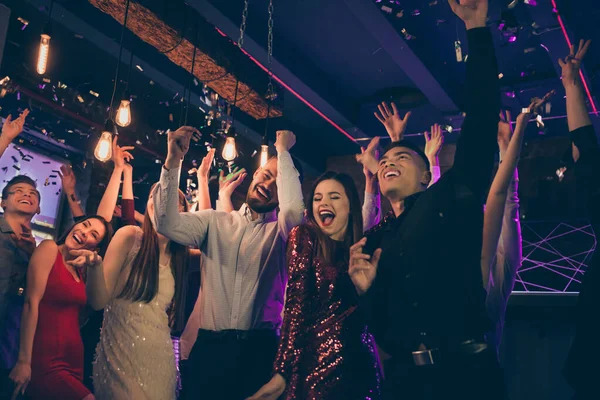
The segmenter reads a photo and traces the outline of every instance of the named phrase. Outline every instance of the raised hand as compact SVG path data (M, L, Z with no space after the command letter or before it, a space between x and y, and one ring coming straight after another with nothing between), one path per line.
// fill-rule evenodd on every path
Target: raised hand
M61 180L64 192L68 195L73 194L75 191L76 183L76 179L74 174L70 165L62 165L60 168L59 176Z
M12 121L12 115L8 115L2 127L2 132L1 137L11 141L17 137L22 131L24 126L25 120L29 113L29 109L25 109L20 115L19 117Z
M204 181L208 181L211 167L214 158L215 150L214 148L211 148L206 155L202 160L200 167L196 170L197 178L199 182Z
M377 152L380 140L379 137L374 137L371 141L365 150L355 156L357 161L362 164L364 168L368 169L372 174L376 174L378 169L378 156Z
M188 126L183 126L175 131L168 131L168 149L167 160L170 162L166 163L167 168L174 168L178 167L180 162L188 152L190 146L190 142L194 134L200 135L200 132L195 128Z
M448 0L450 6L452 10L465 24L467 29L477 28L485 26L488 12L488 0L462 0L458 2L455 0Z
M117 144L118 137L116 135L113 140L112 147L112 161L114 162L115 168L124 168L125 164L130 162L134 158L129 151L134 149L134 146L124 146L122 147Z
M437 159L440 152L443 146L444 140L444 136L440 124L434 124L431 128L431 133L425 132L424 134L426 143L424 151L428 159L432 165L437 165Z
M367 242L367 238L364 238L350 247L350 259L349 274L354 285L359 295L366 293L371 286L375 278L379 261L381 256L382 250L380 249L376 249L372 257L368 254L364 254L362 251Z
M402 140L405 132L408 120L411 115L410 111L405 114L404 118L401 118L397 108L394 102L391 103L391 110L386 102L382 102L378 107L379 112L374 113L375 117L383 124L388 134L393 142L397 142Z
M286 386L286 382L282 375L277 373L273 377L269 382L264 385L252 396L245 400L276 400L282 395L285 390Z
M247 171L243 168L235 167L231 174L225 175L223 170L220 171L219 180L219 197L221 198L226 197L231 198L233 193L243 182L247 175Z
M531 101L530 105L529 106L530 113L534 113L535 114L539 113L539 109L557 92L554 90L552 90L545 94L543 98L534 97Z
M574 84L579 82L581 64L588 50L592 40L585 41L581 39L577 51L574 45L570 47L570 53L564 60L559 58L558 62L562 70L562 79L563 85Z
M286 130L276 131L276 139L275 146L278 152L288 151L294 146L296 142L296 138L295 134L291 131Z
M97 252L93 252L89 250L82 249L80 250L72 250L68 253L75 258L66 262L68 264L76 268L92 267L96 267L102 263L102 259Z

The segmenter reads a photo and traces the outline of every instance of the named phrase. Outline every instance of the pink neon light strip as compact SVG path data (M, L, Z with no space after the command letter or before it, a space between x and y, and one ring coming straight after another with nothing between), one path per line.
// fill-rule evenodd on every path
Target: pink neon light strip
M273 78L280 84L289 91L311 109L331 125L336 129L343 134L349 139L355 143L357 143L356 139L347 132L319 110L305 99L299 94L279 78L273 73ZM243 49L241 49L243 53L249 57L253 62L266 72L268 73L268 69L246 51ZM218 28L216 26L215 28L222 36L227 37L227 35Z
M570 50L572 43L569 37L562 19L558 11L557 5L555 0L551 0L554 10L556 10L557 14L558 21ZM593 110L594 114L598 114L598 111L592 97L585 78L582 71L580 69L580 76L585 90Z

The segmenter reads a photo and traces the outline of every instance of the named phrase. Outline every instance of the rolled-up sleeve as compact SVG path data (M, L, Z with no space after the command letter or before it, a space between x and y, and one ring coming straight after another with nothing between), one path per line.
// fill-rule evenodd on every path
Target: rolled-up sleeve
M179 175L180 169L173 169L169 170L162 168L160 179L153 192L154 216L154 221L157 232L182 245L199 247L204 241L208 231L210 221L214 212L213 210L207 210L191 213L179 213L179 196L178 191Z
M287 241L290 231L295 227L301 224L303 220L305 207L303 197L301 183L299 178L299 174L295 167L291 156L288 151L278 153L278 162L277 183L279 202L279 209L278 220L280 233L283 239Z

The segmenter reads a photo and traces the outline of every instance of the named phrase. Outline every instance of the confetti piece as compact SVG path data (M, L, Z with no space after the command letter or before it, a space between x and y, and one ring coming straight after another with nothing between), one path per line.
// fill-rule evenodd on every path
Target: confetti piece
M56 178L59 176L55 175L49 175L49 178Z
M20 171L20 168L18 166L14 165L12 167L19 171Z
M51 164L51 162L49 161L43 161L43 164Z
M8 169L8 167L4 167L2 168L3 172L5 172L6 173Z
M18 160L15 156L11 156L11 157L16 164L18 161Z
M47 178L49 177L45 178L44 186L48 186L49 184L49 178Z
M52 184L53 185L57 185L57 182L53 181Z

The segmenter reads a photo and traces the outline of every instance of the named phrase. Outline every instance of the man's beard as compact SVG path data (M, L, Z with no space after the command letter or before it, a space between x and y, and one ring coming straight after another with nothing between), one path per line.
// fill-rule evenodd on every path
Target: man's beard
M253 197L248 197L246 202L249 208L259 214L262 214L270 212L277 208L278 204L279 203L264 203L258 199Z

